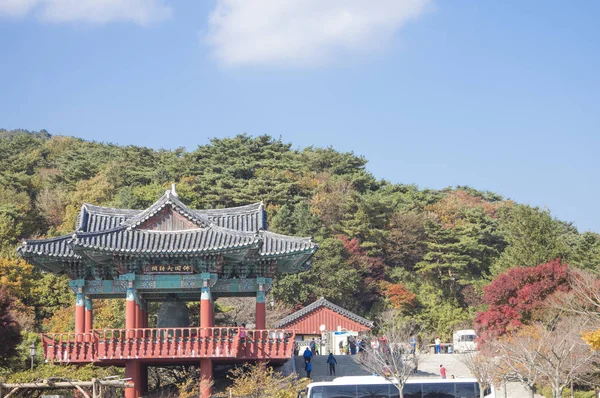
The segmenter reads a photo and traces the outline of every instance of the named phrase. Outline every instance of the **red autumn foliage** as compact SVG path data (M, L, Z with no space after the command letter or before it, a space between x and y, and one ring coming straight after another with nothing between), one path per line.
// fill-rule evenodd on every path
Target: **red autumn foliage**
M382 259L377 257L372 257L366 254L364 250L360 247L360 241L356 238L349 239L343 235L338 237L342 241L344 248L348 254L348 264L357 269L362 279L363 286L361 289L363 296L362 301L366 303L372 303L376 301L381 297L380 282L384 280L386 267Z
M349 253L349 262L357 267L364 275L368 279L372 281L377 280L375 281L383 280L385 273L385 264L381 258L368 256L360 246L360 241L356 238L349 239L342 235L340 238L346 251Z
M383 282L382 285L385 294L388 298L393 308L398 309L403 309L414 306L416 297L416 295L408 289L401 283L394 284L387 282Z
M565 292L569 290L569 278L568 265L557 259L534 267L525 267L513 268L498 276L491 284L484 288L484 300L489 306L488 310L477 314L475 324L478 334L484 341L488 338L502 335L508 331L515 330L535 319L536 311L542 308L547 297L556 292Z
M14 307L16 299L8 291L5 287L0 287L0 363L15 355L17 346L21 342L22 338L20 332L20 328L13 316L12 311Z

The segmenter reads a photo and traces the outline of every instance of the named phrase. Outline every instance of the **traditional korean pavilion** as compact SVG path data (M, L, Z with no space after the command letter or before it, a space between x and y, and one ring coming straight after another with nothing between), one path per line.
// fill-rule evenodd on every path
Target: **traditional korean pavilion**
M201 373L201 397L210 397L214 362L231 363L261 360L286 361L293 352L294 330L266 330L265 297L276 273L293 273L306 270L317 247L310 239L280 235L267 231L267 217L262 203L225 209L193 210L180 201L174 187L146 210L115 209L84 204L79 215L76 230L73 234L49 239L24 241L17 252L30 263L45 271L69 276L71 289L75 292L75 333L43 335L44 353L47 361L63 363L88 363L125 366L126 374L132 381L125 394L126 398L138 398L147 391L147 367L153 365L199 364ZM256 297L256 329L240 334L240 328L214 327L213 299L226 296ZM174 326L148 329L148 302L200 301L200 323L198 327ZM97 330L93 323L93 301L100 298L126 298L126 329Z

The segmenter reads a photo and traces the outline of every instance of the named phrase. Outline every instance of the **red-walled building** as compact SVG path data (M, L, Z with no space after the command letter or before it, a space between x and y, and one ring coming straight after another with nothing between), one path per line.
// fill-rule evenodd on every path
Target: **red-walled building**
M320 299L296 312L284 318L275 325L276 328L282 328L295 330L297 338L301 337L305 340L314 337L321 336L321 326L325 325L325 331L345 331L366 332L372 328L374 323L339 306L334 304L323 298Z

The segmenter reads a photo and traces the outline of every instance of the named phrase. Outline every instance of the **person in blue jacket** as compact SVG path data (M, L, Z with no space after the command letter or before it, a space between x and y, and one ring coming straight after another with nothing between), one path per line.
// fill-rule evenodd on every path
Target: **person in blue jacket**
M307 378L311 379L310 378L310 375L312 370L312 366L311 362L306 362L305 367L306 372L307 374Z
M307 347L304 352L303 355L305 362L306 363L310 363L312 357L312 353L309 347Z
M333 353L330 352L328 358L327 357L327 362L329 365L330 376L335 376L335 366L337 363L337 361L334 356Z

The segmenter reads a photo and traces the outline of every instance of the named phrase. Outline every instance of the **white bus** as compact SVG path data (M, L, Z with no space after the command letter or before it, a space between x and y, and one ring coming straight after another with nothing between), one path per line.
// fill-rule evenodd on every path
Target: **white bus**
M299 391L298 398L400 398L397 388L383 377L375 376L346 376L337 378L330 382L312 382L303 390ZM479 398L481 393L476 378L459 378L457 379L409 379L404 386L403 393L404 398ZM489 391L485 391L485 398L496 398L493 386Z

